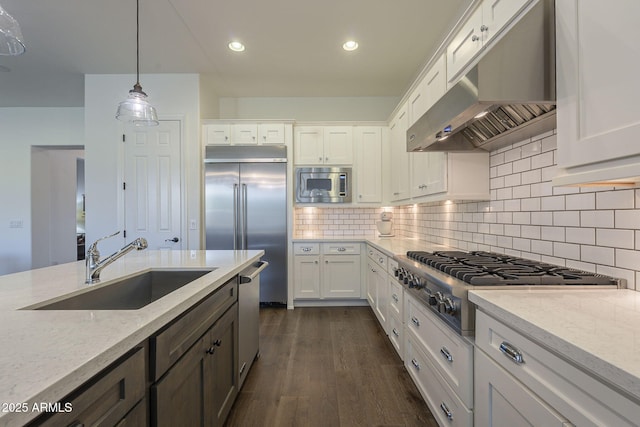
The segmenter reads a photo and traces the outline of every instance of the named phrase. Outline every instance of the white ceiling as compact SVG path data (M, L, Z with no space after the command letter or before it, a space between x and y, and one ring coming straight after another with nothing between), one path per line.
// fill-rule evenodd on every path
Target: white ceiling
M472 0L140 0L140 73L199 73L212 82L220 97L300 96L401 96ZM135 0L0 0L0 4L20 22L27 47L26 53L17 57L0 56L0 106L83 106L84 74L120 74L135 73ZM244 53L234 53L226 47L231 39L241 40L247 47ZM348 38L356 39L361 47L355 52L344 52L340 46Z

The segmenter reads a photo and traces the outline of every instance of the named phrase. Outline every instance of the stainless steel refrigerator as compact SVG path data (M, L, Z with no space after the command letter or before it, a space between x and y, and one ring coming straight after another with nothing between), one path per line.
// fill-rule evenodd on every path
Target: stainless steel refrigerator
M269 267L262 272L260 278L260 304L286 305L287 299L287 213L286 146L208 146L205 151L205 207L206 249L262 249L266 252L262 259L269 262Z

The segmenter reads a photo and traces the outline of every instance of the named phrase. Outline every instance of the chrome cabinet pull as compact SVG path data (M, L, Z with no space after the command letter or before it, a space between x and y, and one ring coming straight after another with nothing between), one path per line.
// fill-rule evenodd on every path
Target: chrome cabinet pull
M420 322L419 321L416 317L412 317L411 320L418 328L420 326Z
M309 252L313 249L310 247L303 247L302 250L304 252Z
M393 334L397 336L398 337L399 337L399 333L396 328L393 328L392 330Z
M480 30L482 32L488 31L489 29L489 27L485 25L481 25Z
M448 349L446 347L442 347L440 350L441 353L445 358L448 362L452 362L453 360L452 356Z
M511 344L505 341L500 344L500 351L513 361L518 364L523 364L524 360L520 351L515 347Z
M343 247L339 247L338 249L337 247L337 251L341 252L345 252L346 250L347 249Z
M444 402L443 401L440 405L440 407L445 414L449 420L453 420L453 415Z
M395 294L392 295L393 300L397 303L399 302L399 299L397 295Z
M418 362L417 363L416 359L412 359L411 363L412 363L414 367L418 370L420 370L420 366Z
M480 39L479 36L475 35L473 35L471 39L472 42L475 42L479 40Z

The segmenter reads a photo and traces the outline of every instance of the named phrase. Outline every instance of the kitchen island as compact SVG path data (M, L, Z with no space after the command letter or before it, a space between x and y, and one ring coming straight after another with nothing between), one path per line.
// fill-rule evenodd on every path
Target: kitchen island
M43 302L86 291L84 262L71 263L13 274L0 277L0 360L0 422L0 426L21 426L42 414L33 410L34 405L54 403L83 384L239 273L263 256L263 250L244 251L144 251L128 254L102 271L102 282L91 287L107 286L116 280L156 269L208 270L212 271L150 304L136 310L39 310L23 309Z

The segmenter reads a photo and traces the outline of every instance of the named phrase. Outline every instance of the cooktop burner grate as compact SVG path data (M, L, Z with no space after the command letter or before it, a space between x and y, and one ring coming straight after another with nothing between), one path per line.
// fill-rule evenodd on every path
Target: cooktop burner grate
M407 256L416 261L434 268L465 282L475 286L493 286L516 285L526 286L549 285L578 285L582 286L597 285L615 285L616 281L609 277L578 270L492 252L476 251L471 252L453 251L426 252L422 251L408 251Z

